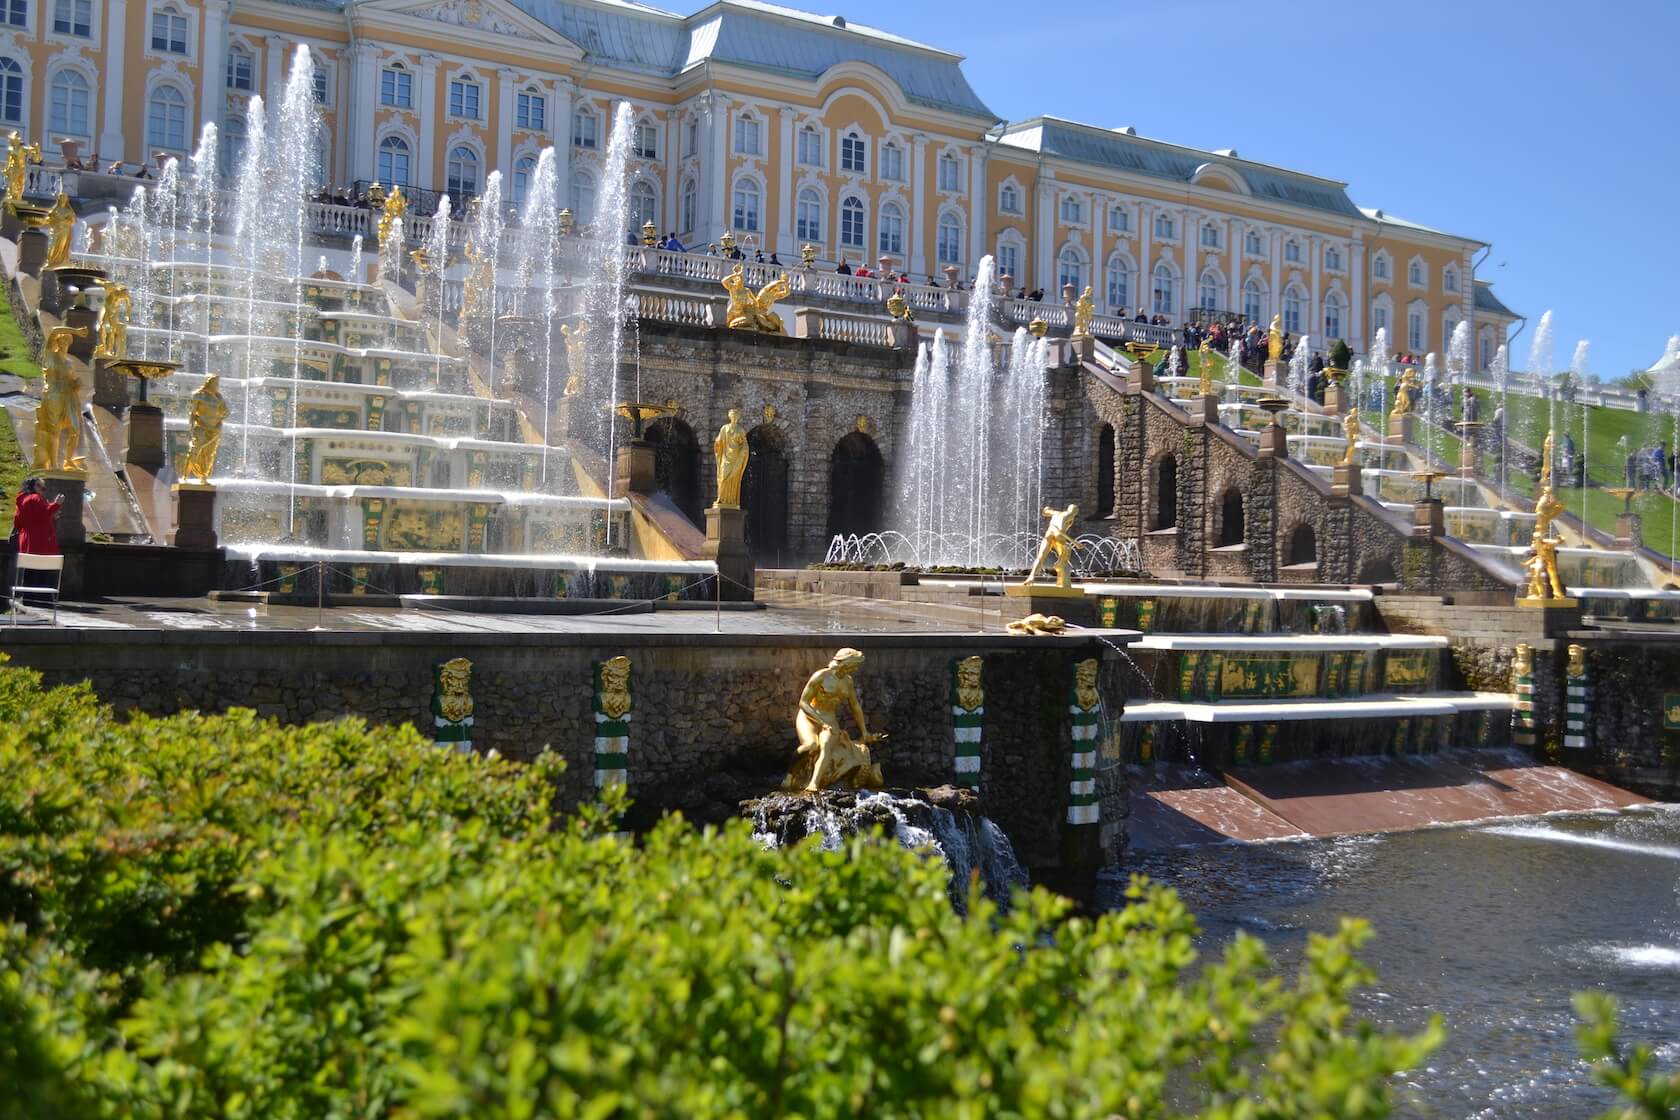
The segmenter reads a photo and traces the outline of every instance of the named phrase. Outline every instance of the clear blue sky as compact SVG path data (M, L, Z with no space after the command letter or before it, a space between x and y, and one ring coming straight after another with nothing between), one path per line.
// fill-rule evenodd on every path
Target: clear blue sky
M1594 4L1549 0L1411 0L1403 6L1356 0L1139 0L1033 3L992 0L784 0L794 6L834 14L962 54L967 79L993 111L1011 121L1047 113L1107 127L1131 125L1146 136L1203 148L1236 148L1243 156L1345 181L1356 203L1493 244L1477 273L1530 322L1514 344L1514 364L1525 367L1534 324L1546 308L1554 309L1555 368L1567 368L1577 339L1592 340L1589 370L1609 379L1656 361L1680 320L1680 0L1607 0Z

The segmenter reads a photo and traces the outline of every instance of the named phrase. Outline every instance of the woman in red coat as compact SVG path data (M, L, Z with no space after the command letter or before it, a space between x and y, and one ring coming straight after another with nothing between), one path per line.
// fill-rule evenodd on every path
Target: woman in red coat
M54 555L60 552L55 521L62 503L57 498L49 502L42 493L43 488L40 479L32 478L26 480L20 488L16 500L14 520L18 552L39 555Z

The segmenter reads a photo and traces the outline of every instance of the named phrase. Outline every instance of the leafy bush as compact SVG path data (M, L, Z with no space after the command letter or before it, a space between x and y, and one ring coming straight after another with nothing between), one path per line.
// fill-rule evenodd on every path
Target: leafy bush
M1680 1073L1651 1072L1653 1052L1642 1043L1626 1050L1618 1041L1619 1019L1617 1002L1610 996L1597 990L1576 994L1575 1004L1580 1023L1577 1028L1577 1037L1582 1056L1594 1064L1596 1079L1616 1090L1629 1105L1603 1114L1607 1120L1669 1120L1680 1115Z
M117 722L83 687L42 691L34 674L0 667L0 1085L0 1116L163 1118L910 1116L1159 1116L1189 1107L1217 1117L1382 1116L1389 1110L1388 1075L1419 1062L1441 1035L1437 1024L1413 1039L1385 1036L1350 1016L1348 995L1371 978L1353 954L1369 934L1357 922L1311 942L1298 979L1284 983L1256 940L1239 936L1217 960L1198 964L1193 920L1173 893L1134 881L1128 909L1087 920L1043 890L1020 895L1006 914L976 895L965 919L949 906L944 865L873 837L836 849L764 850L744 823L702 831L670 819L636 845L614 838L618 796L561 820L552 811L552 760L524 768L436 749L410 728L370 730L353 721L286 729L246 712Z

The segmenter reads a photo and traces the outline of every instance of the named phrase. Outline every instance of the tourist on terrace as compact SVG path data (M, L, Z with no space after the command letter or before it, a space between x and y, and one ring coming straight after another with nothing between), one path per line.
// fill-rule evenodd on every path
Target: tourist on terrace
M847 260L842 256L836 268L836 273L844 275L852 275L853 271L847 262Z
M758 250L755 250L754 259L755 263L760 264L765 264L765 259L761 249Z
M780 263L777 254L773 251L770 256L768 262L772 267L780 267Z
M36 555L57 555L60 551L56 527L56 519L62 502L58 499L47 500L44 495L44 488L40 478L29 478L21 485L15 501L14 528L17 553Z
M669 251L681 253L687 250L674 232L667 235L666 247Z
M1043 302L1044 294L1042 289L1035 289L1026 296L1032 302Z
M873 272L863 263L860 264L853 274L858 278L873 278Z

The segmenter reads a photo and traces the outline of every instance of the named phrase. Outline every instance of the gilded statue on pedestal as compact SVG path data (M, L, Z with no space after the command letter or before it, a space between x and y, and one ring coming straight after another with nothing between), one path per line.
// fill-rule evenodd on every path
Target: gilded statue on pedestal
M1543 493L1551 487L1553 476L1554 444L1554 432L1549 430L1544 440L1540 460L1540 472L1538 485Z
M377 229L378 246L383 249L390 236L393 225L396 221L403 218L406 211L407 202L399 185L393 185L384 197Z
M1073 547L1072 528L1079 515L1078 505L1070 503L1065 509L1059 510L1046 506L1041 512L1049 521L1033 565L1023 585L1031 585L1037 578L1047 559L1054 557L1053 566L1056 573L1056 585L1064 589L1072 587L1072 559Z
M208 483L213 473L222 435L223 424L229 412L229 407L219 391L219 376L211 373L192 397L188 418L190 438L181 473L182 482Z
M738 408L728 410L728 420L720 429L714 441L717 477L717 498L714 506L720 509L739 509L742 478L749 458L749 448L746 431L739 423L741 414Z
M1200 395L1205 396L1213 395L1213 354L1208 339L1204 337L1198 349L1199 361L1198 379Z
M904 297L902 290L895 288L884 303L891 319L895 321L908 322L914 321L908 302Z
M1408 367L1403 370L1397 386L1394 402L1390 415L1391 419L1403 416L1411 412L1413 405L1413 395L1417 386L1417 375L1414 368Z
M568 397L577 395L581 390L581 384L586 365L585 338L588 328L588 323L580 323L575 327L562 325L560 329L565 341L568 369L568 376L563 389L563 396Z
M61 191L47 217L47 226L51 234L44 264L48 268L58 268L68 264L71 250L72 232L76 217L67 195Z
M810 676L801 694L795 720L798 743L796 759L785 784L785 789L815 792L835 786L853 789L880 789L885 785L879 766L873 759L868 746L887 737L882 733L870 733L852 677L864 660L864 655L854 648L842 648L834 654L827 665ZM848 707L859 732L854 739L840 724L840 706Z
M772 310L773 305L791 291L789 275L785 272L765 286L755 295L746 285L743 265L737 264L731 273L723 277L721 281L729 296L726 324L729 328L750 330L781 335L786 333L781 317Z
M1274 315L1267 332L1267 351L1269 360L1276 362L1282 358L1283 346L1283 334L1281 324L1281 316Z
M126 357L126 335L127 323L132 307L132 297L123 283L102 278L99 283L104 290L104 298L97 321L97 344L92 356L97 360L117 361Z
M1349 410L1343 422L1346 447L1341 463L1345 466L1351 466L1357 464L1359 455L1358 446L1362 431L1357 408Z
M1545 536L1538 527L1532 536L1530 551L1523 564L1529 578L1526 595L1529 600L1564 600L1566 596L1558 573L1556 552L1559 541Z
M24 145L19 132L13 131L8 134L8 148L5 167L6 188L5 203L12 205L21 203L24 196L28 167L30 163L39 164L42 158L39 141Z
M463 320L475 319L491 311L486 302L491 298L494 286L495 253L482 250L475 242L468 242L463 251L463 257L467 265L463 286L463 300L461 315Z
M85 336L82 329L59 326L51 329L46 340L42 369L43 389L35 420L32 468L37 471L86 471L85 459L77 454L82 435L80 381L68 357L68 349L74 339Z
M1073 322L1072 338L1080 340L1092 337L1092 329L1095 307L1092 287L1087 285L1075 304Z

